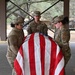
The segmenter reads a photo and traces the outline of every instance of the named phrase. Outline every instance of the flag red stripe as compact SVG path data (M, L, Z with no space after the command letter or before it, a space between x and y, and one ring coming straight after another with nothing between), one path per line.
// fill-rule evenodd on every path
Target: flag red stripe
M22 70L20 66L18 61L16 59L14 62L14 67L15 65L14 69L16 70L17 75L23 75L22 72Z
M42 69L41 67L42 71L42 75L44 75L45 70L44 72L45 68L45 39L43 35L40 35L40 51L41 55L40 53L41 57L41 65Z
M62 51L60 51L57 56L55 63L55 70L57 66L61 60L63 56L62 55Z
M33 33L30 37L29 41L28 42L29 46L28 44L29 48L29 59L30 67L30 71L31 75L36 75L35 63L35 59L34 48L34 35Z
M61 70L59 75L65 75L64 72L65 74L64 66L62 70Z
M20 53L23 58L24 58L23 54L23 50L22 45L19 50Z
M51 42L51 56L50 69L50 75L54 75L55 67L56 55L56 50L57 52L56 48L57 50L57 46L54 41L49 38Z

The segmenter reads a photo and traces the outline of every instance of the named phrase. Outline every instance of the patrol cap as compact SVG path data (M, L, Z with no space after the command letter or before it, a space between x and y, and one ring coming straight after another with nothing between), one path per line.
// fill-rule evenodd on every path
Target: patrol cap
M69 22L69 18L67 16L61 15L62 16L58 16L53 19L53 24L55 24L59 22L62 22L62 24L68 24Z
M34 11L33 16L40 16L41 15L40 11Z
M55 24L59 22L62 22L64 20L64 16L62 15L60 16L58 16L54 17L52 23Z
M15 18L13 24L25 23L24 22L24 18L19 16L18 18L17 16L16 20Z

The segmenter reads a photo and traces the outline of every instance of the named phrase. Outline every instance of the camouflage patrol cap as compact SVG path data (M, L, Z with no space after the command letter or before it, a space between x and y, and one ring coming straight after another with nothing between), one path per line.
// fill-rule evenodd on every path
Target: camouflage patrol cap
M33 16L40 16L41 15L40 11L34 11Z
M15 18L13 24L25 23L24 22L24 18L19 16L18 18L17 16L16 20Z
M52 23L56 24L57 23L63 21L64 17L63 15L59 16L54 17Z

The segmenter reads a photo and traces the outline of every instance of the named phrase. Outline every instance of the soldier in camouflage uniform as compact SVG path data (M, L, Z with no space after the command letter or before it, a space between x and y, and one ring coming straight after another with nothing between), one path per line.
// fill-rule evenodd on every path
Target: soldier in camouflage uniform
M12 75L17 75L14 69L14 59L16 58L17 54L18 51L23 42L24 38L24 33L22 29L23 26L22 26L24 22L24 18L20 17L19 17L15 19L14 23L11 24L11 27L13 27L10 33L9 34L7 39L8 43L8 48L6 56L9 63L12 69Z
M30 24L27 31L28 31L28 35L29 34L38 32L44 34L44 35L48 35L47 30L48 32L48 30L47 26L44 22L40 21L41 15L40 11L34 11L33 17L34 15L34 21L30 23Z
M68 27L65 27L68 25L69 21L68 17L64 17L62 14L61 16L59 16L53 19L54 23L53 21L55 28L56 26L55 34L54 35L54 39L61 48L64 56L65 62L65 67L68 62L71 56L71 54L69 44L70 36L70 32Z

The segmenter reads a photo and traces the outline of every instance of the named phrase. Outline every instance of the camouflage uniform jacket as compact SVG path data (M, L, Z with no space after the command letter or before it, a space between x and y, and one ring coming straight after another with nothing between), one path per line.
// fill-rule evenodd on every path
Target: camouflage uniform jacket
M34 33L37 32L41 33L45 35L48 35L47 31L48 31L47 25L41 21L38 23L37 24L34 20L33 22L31 22L29 26L27 32L28 30L28 34Z
M19 30L15 28L14 27L10 33L9 33L7 41L8 41L8 48L6 56L9 63L12 68L13 68L13 64L14 60L16 57L18 51L20 47L23 42L24 38L24 34L23 30Z
M61 48L64 55L65 61L65 65L66 65L70 58L71 54L69 44L70 36L70 32L68 28L62 27L60 31L60 29L56 29L54 36L54 38L57 43Z

